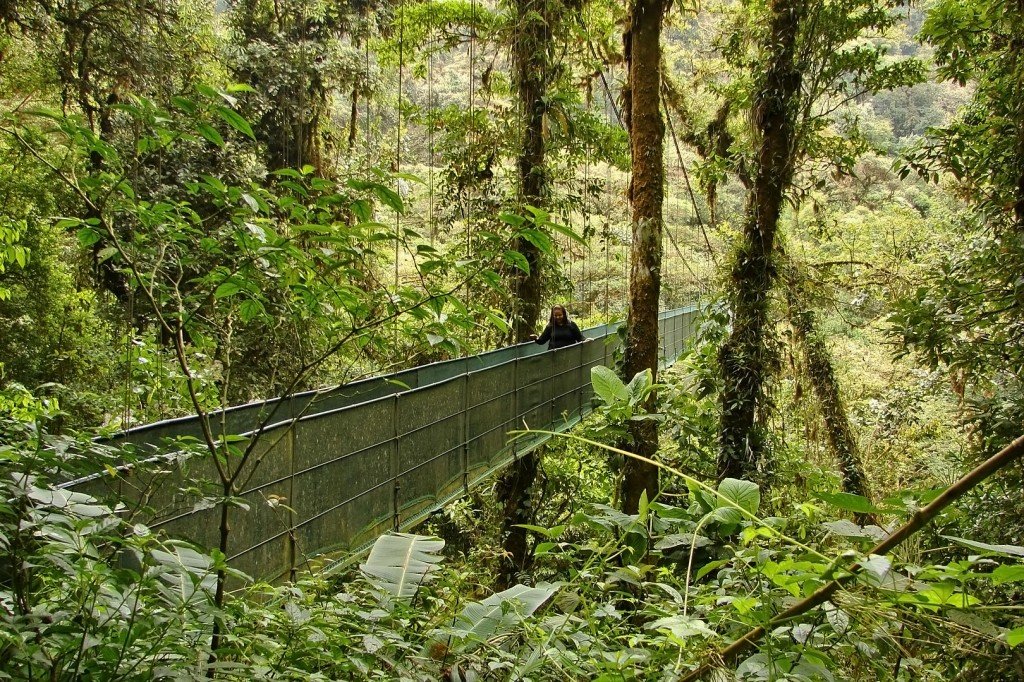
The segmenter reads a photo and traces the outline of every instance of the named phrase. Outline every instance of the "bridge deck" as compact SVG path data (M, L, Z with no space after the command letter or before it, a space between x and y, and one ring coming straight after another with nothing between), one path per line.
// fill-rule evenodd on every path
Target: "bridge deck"
M232 565L252 575L270 578L286 575L312 555L363 548L389 529L408 529L548 439L544 436L510 440L508 432L525 428L562 432L577 423L591 408L590 368L610 364L618 346L617 323L584 330L588 342L552 352L530 343L412 369L335 388L231 408L210 418L220 432L250 437L264 424L258 451L239 480L245 482L237 496L248 509L232 508L229 556ZM182 491L198 481L217 483L216 469L208 457L169 460L165 453L150 466L136 467L119 478L101 474L67 484L98 496L114 491L129 504L139 503L155 510L149 525L208 547L218 546L219 510ZM199 435L199 421L194 417L166 421L131 429L122 438L157 452L168 452L167 438ZM692 333L695 306L661 313L660 330L663 366L673 362Z

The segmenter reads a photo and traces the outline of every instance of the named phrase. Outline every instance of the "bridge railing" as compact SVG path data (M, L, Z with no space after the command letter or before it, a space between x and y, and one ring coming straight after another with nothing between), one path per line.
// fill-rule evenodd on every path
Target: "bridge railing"
M288 574L312 555L363 548L388 529L408 529L508 464L546 441L548 437L510 439L507 432L529 428L560 432L573 426L591 409L591 367L610 364L620 344L616 323L584 330L588 342L553 351L530 343L369 379L327 391L310 392L229 409L210 416L217 432L252 437L261 422L273 415L259 437L259 449L247 464L229 512L229 559L232 565L252 575L270 578ZM204 482L216 496L218 476L209 455L187 458L164 454L143 466L135 466L114 477L102 473L67 484L90 494L118 493L120 499L155 510L148 525L208 547L219 545L220 509L201 494ZM168 438L199 435L199 421L194 416L142 426L123 433L122 439L156 451L169 450ZM674 361L693 332L695 306L661 313L659 323L663 366Z

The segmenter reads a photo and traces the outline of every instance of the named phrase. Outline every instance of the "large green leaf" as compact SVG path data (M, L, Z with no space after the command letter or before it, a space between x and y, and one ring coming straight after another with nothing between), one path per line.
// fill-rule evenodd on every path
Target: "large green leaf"
M404 213L404 205L400 195L392 189L379 184L372 184L371 188L380 201L397 213Z
M749 481L730 478L726 478L719 484L718 491L722 498L733 503L750 514L756 514L760 503L760 494L758 485ZM719 507L727 506L723 500L719 499Z
M432 573L442 558L439 554L445 543L441 539L403 533L382 535L375 543L365 563L360 565L361 570L380 588L399 600L412 598L421 584L429 582L432 578Z
M207 123L198 123L197 128L198 132L206 139L217 146L223 148L225 145L225 141L219 132L211 125Z
M653 384L653 375L649 368L635 374L627 386L627 392L630 403L635 405L645 400Z
M506 250L503 255L506 263L515 267L527 274L530 272L530 266L527 258L517 251L511 250Z
M559 589L559 585L549 585L538 587L530 587L519 584L493 595L482 601L469 603L460 614L454 631L457 636L466 640L468 645L472 646L486 641L497 635L505 634L513 627L534 613Z
M155 549L149 552L156 565L157 574L167 586L160 591L165 597L170 598L173 602L182 604L191 602L194 598L207 599L213 598L216 588L216 571L212 558L184 545L170 545L167 551Z
M1024 581L1024 566L1018 565L1000 565L990 574L990 578L994 584L998 585L1003 583Z
M568 237L585 246L589 245L588 244L587 240L582 236L569 227L548 221L547 225L552 229Z
M224 106L216 106L214 109L221 119L233 128L244 134L250 138L255 140L255 135L248 121L234 110Z
M1012 648L1017 646L1024 641L1024 627L1020 627L1006 633L1006 639L1008 646Z
M742 514L734 507L728 506L725 505L717 508L712 512L712 518L720 523L724 525L732 525L741 523L743 518Z
M613 370L603 366L599 365L592 368L592 383L595 391L602 400L607 404L628 400L629 396L628 390L626 386Z
M995 545L953 536L947 536L943 535L941 537L970 548L978 550L984 553L998 554L1021 557L1024 556L1024 547L1013 545Z
M670 634L674 640L680 643L690 637L697 636L707 640L717 634L702 620L681 614L675 614L660 618L652 622L647 623L644 627L649 630L661 630Z
M519 235L538 248L537 249L546 254L553 252L553 244L550 237L541 230L532 228L524 228L519 231Z

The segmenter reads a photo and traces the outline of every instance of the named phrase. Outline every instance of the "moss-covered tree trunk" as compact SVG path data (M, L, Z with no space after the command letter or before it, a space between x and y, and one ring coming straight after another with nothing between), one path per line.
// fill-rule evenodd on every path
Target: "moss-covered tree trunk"
M835 374L831 355L817 328L815 313L810 307L800 281L791 276L787 288L790 321L794 330L795 341L803 350L807 362L806 372L820 407L830 448L839 465L844 492L871 498L869 488L854 435L847 415L838 380Z
M545 147L543 125L547 107L545 97L552 78L552 67L550 60L552 37L551 22L557 18L550 7L555 0L516 0L515 5L518 18L518 31L512 47L514 78L522 124L522 143L516 163L517 175L522 203L540 208L546 203L548 191L548 174L545 164ZM528 240L518 239L514 247L529 263L529 272L515 270L513 283L516 311L513 327L514 340L521 343L534 333L539 318L542 292L541 280L542 272L541 254L538 248Z
M548 191L543 124L546 111L545 95L553 77L551 60L552 30L560 12L552 11L557 0L516 0L515 4L518 20L516 37L512 47L513 77L522 116L522 143L516 164L522 204L541 208L546 203ZM539 465L536 453L528 453L514 461L498 482L496 491L503 508L502 535L504 559L499 567L498 587L506 587L514 583L516 574L527 570L530 558L526 531L520 525L530 522L530 493ZM514 247L525 259L529 266L529 272L516 270L512 282L515 310L513 322L513 340L517 343L527 342L535 331L539 316L542 294L542 262L540 250L528 240L518 238Z
M632 161L632 173L629 196L632 212L632 237L628 319L623 371L627 379L648 368L656 377L659 349L658 317L661 275L664 179L663 146L665 127L660 108L661 74L661 27L666 6L664 0L637 0L630 9L628 30L623 37L629 77L626 106ZM652 497L658 492L658 468L628 457L624 464L621 497L624 512L635 513L642 494ZM630 422L631 452L653 459L658 449L657 423L651 420ZM653 393L648 406L653 407Z
M269 171L311 165L321 174L325 172L322 124L330 109L330 92L316 65L333 30L324 20L307 18L300 2L282 7L277 2L271 6L263 0L243 0L234 5L232 19L242 48L256 48L234 67L234 77L268 96L268 101L261 112L249 112L251 117L259 116L253 126L257 139L265 146L265 162ZM253 54L262 54L269 45L272 55L253 59Z
M795 46L804 7L800 0L775 0L770 3L770 26L763 49L766 59L764 72L758 75L752 119L757 143L754 181L746 202L742 241L736 253L731 275L732 330L719 355L723 381L718 468L719 477L750 478L756 475L763 453L763 439L756 421L758 408L764 398L764 384L769 367L769 295L776 276L773 251L784 196L792 182L796 152L794 122L802 77L794 65Z

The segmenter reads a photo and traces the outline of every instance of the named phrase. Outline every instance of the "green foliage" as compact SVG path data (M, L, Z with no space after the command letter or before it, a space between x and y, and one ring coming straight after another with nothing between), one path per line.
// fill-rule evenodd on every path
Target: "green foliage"
M630 421L637 421L651 419L661 419L660 415L647 413L645 406L651 394L660 387L653 382L653 373L648 369L637 373L628 384L624 383L613 370L603 366L596 366L591 369L593 389L601 402L596 412L608 422L602 427L601 432L612 434L624 434L626 424Z
M3 500L0 504L0 545L6 557L0 575L0 656L7 679L34 679L44 670L58 677L146 678L170 674L185 675L194 670L204 651L203 634L213 613L211 586L217 570L226 570L224 555L208 557L183 543L161 540L144 525L127 520L125 507L108 507L88 495L56 488L52 477L73 475L116 462L126 456L81 438L51 435L45 426L56 416L56 405L21 391L0 393L4 416L0 421L4 445L0 448Z
M867 2L807 4L814 19L799 36L798 68L804 75L799 169L786 249L807 258L855 428L878 490L912 489L877 501L841 494L801 380L798 358L779 346L784 373L768 386L775 467L771 490L732 478L711 491L668 476L663 495L631 516L615 511L606 454L580 441L549 449L529 500L536 584L490 595L490 569L497 562L493 529L470 524L501 513L486 497L453 509L464 561L431 549L422 575L410 560L393 561L389 572L343 580L312 573L285 585L247 585L217 608L211 591L228 570L221 555L162 539L137 521L137 510L62 491L53 482L131 461L70 429L81 424L127 425L370 374L395 364L442 359L495 342L509 330L508 273L531 267L512 246L519 237L543 250L546 294L592 312L624 285L620 253L628 240L628 207L615 197L629 163L625 134L611 111L621 93L621 5L591 2L556 35L543 128L551 190L543 211L521 205L513 177L522 128L504 56L520 34L512 7L455 2L379 7L256 0L233 3L229 32L215 33L209 5L171 2L8 3L2 11L0 84L7 95L0 148L0 359L4 363L0 399L0 675L18 679L193 679L206 675L214 621L223 627L212 675L226 679L672 679L861 560L865 576L817 610L768 632L762 647L725 674L742 679L998 679L1012 677L1024 630L1013 607L1021 587L1020 476L1014 471L982 487L893 557L868 556L876 539L923 505L939 486L1020 431L1019 180L1020 8L1003 0L936 3L924 22L925 50L909 40L925 11ZM673 295L709 281L714 253L730 241L741 212L751 159L748 130L763 2L673 13L666 69L685 85L680 157L705 191L720 190L716 215L699 227L682 172L670 170L666 216L690 272ZM719 383L716 353L731 321L717 306L700 323L701 340L658 380L663 461L701 480L713 480ZM608 436L643 414L651 376L622 380L595 375L600 408L589 426ZM936 125L903 168L939 182L929 186L891 171L889 152ZM949 82L883 91L919 81L930 48ZM910 355L891 364L878 326L886 318ZM238 465L250 445L213 435L220 462ZM713 146L720 105L732 148L689 151L695 141ZM418 176L378 172L397 155ZM944 116L970 95L972 104L947 127ZM849 514L874 514L878 525L853 523ZM397 96L399 39L406 70ZM221 86L193 85L200 74Z
M6 225L0 224L0 274L3 274L9 265L24 268L28 265L30 250L19 243L26 228L24 222L19 225L10 224ZM10 290L0 286L0 300L9 300L11 296Z
M408 534L382 535L375 543L366 562L360 565L360 569L396 600L407 600L413 597L421 585L428 583L433 579L432 573L441 559L438 553L444 546L444 541Z
M817 589L856 559L865 567L860 581L802 620L773 629L762 649L739 663L734 673L747 680L785 672L817 678L886 678L908 642L955 628L964 647L976 638L1018 646L1021 624L1011 613L977 608L1001 603L998 590L1014 589L1024 577L1019 566L1021 547L950 538L968 549L942 558L912 553L883 557L865 555L878 528L858 526L808 502L776 517L759 517L760 491L751 481L725 480L714 490L694 485L677 504L644 501L638 514L629 516L603 504L586 506L557 526L529 526L537 538L534 588L520 584L500 594L480 594L479 565L440 560L441 541L413 535L382 536L362 566L364 578L333 582L316 572L286 586L248 585L217 610L210 594L223 560L178 543L170 543L84 494L63 492L46 484L39 471L123 456L83 440L55 439L36 425L53 417L55 406L22 392L3 396L18 421L4 421L3 473L32 472L34 478L10 477L0 515L5 551L26 559L24 573L4 573L0 594L11 609L2 624L3 642L4 670L15 679L28 679L39 665L88 676L185 677L202 673L207 662L209 634L214 617L226 628L214 669L217 678L264 676L320 679L435 676L448 669L481 679L503 679L512 671L527 671L534 680L623 676L646 680L669 671L678 676L705 660L707 648L721 646ZM928 496L907 491L876 506L893 525L911 516ZM920 646L903 663L914 677L946 670L943 658ZM819 494L819 499L846 509L862 510L865 500Z
M901 299L892 320L894 333L904 345L931 366L944 369L953 376L978 428L984 451L990 451L1001 442L1018 435L1024 404L1019 399L1022 384L1019 330L1022 319L1017 275L1024 264L1024 245L1022 241L1024 156L1019 134L1024 93L1020 76L1024 67L1024 52L1018 42L1011 39L1021 20L1021 8L1014 3L981 1L966 3L938 2L922 26L922 36L935 48L939 76L963 84L970 81L976 85L970 104L949 125L929 130L927 138L908 152L900 175L915 172L937 183L941 174L948 174L968 201L971 213L959 215L956 238L947 250L932 277Z
M558 591L558 586L528 587L524 585L517 585L494 594L479 602L468 603L458 615L454 626L445 629L445 634L449 635L448 646L457 645L462 651L469 652L478 646L522 628L524 621L541 608Z
M460 282L480 276L486 280L488 252L481 250L477 260L451 265L435 249L410 247L418 238L417 232L380 221L376 214L381 208L401 214L405 205L383 174L370 180L350 179L341 184L316 176L311 167L278 170L276 187L231 184L214 175L198 174L185 182L181 199L152 194L133 184L123 170L134 161L71 119L46 114L72 145L105 157L105 169L81 184L69 184L91 208L93 218L64 218L57 227L76 230L80 244L99 253L101 260L131 284L163 338L188 340L172 352L183 363L194 350L216 359L223 377L230 370L243 385L258 385L261 370L269 383L259 394L305 387L342 347L383 348L381 337L371 331L385 319L401 320L402 337L410 340L449 339L451 324L469 324L473 313L450 296ZM171 152L179 145L195 144L205 127L221 115L227 94L202 87L200 99L176 98L177 112L165 111L146 99L121 108L143 128L136 147L148 154ZM372 286L403 243L418 275L418 286ZM250 362L238 367L235 359L273 351L278 353L263 367ZM254 395L238 394L226 383L227 394L210 396L215 403ZM532 221L514 232L530 237L536 229ZM495 242L503 254L508 243ZM237 122L232 118L224 122L231 129Z

